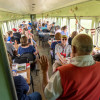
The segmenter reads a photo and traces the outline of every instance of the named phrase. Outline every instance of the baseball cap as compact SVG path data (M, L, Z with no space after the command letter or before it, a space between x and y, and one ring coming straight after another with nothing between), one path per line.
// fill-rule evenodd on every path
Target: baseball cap
M13 28L12 29L13 31L17 31L17 29Z
M67 38L67 36L66 35L62 35L61 38Z

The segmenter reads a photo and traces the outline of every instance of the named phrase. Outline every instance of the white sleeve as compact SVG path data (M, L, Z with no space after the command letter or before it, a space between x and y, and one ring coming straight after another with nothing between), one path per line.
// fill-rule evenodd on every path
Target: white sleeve
M55 100L61 95L63 91L61 83L61 80L59 71L58 71L54 73L50 79L46 87L45 86L45 90L44 93L47 100Z
M67 48L66 53L66 57L70 55L68 54L71 54L72 50L71 49L71 45L68 45Z
M55 55L58 51L58 44L56 44L55 49Z

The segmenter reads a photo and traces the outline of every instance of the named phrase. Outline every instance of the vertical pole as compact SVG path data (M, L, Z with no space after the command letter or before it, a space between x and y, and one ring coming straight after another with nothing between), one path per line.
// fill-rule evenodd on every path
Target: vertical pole
M96 46L98 46L98 32L96 30L95 38L96 42L95 40L96 43ZM98 18L95 18L95 27L98 27Z
M7 54L5 48L3 37L2 33L1 32L1 27L0 29L0 100L19 100L17 98L16 91L14 85L13 79L11 75L9 64L7 58Z
M68 20L67 18L68 22L68 24L69 28L68 26L69 35L70 33L70 18L68 17L67 16Z

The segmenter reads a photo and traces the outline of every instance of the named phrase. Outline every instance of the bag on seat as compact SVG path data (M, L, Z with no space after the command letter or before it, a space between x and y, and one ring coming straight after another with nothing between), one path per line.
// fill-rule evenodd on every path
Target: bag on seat
M36 56L30 53L25 53L20 56L22 57L27 57L29 61L34 61L36 58Z
M27 57L23 57L19 56L20 57L16 57L14 60L14 63L19 63L17 64L25 63L29 63L29 59Z

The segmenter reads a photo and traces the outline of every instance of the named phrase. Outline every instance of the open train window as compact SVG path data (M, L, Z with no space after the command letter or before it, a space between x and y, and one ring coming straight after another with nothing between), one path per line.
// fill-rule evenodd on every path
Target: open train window
M100 32L98 35L98 47L100 47Z
M76 30L76 20L74 19L70 19L70 34L74 31Z
M8 30L11 30L11 24L9 20L8 25Z
M85 19L81 19L80 22L81 26L87 29L91 29L92 27L92 20ZM88 34L91 36L91 32L89 30ZM84 29L81 33L86 33Z
M7 29L7 25L5 21L2 26L3 34L5 35L8 30Z
M98 37L97 42L97 46L100 47L100 32L98 33L97 31L97 39ZM100 27L100 22L99 20L98 27Z
M57 24L60 25L61 21L60 17L59 19L58 17Z
M61 26L63 26L67 25L66 20L66 18L63 18L61 21Z

